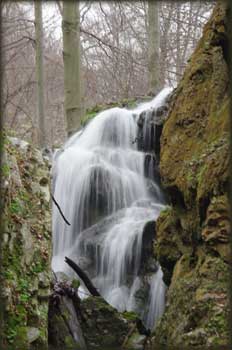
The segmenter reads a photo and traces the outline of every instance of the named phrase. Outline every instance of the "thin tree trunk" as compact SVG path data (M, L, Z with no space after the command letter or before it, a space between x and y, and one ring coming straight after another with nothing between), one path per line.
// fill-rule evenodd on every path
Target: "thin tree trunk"
M160 66L159 55L160 41L159 18L159 1L149 0L148 3L148 58L149 80L149 89L150 89L149 93L155 94L159 91L160 87Z
M168 76L167 71L167 65L168 47L167 42L168 44L168 38L170 30L171 24L171 19L173 14L174 4L170 2L169 7L168 15L163 18L163 34L160 41L160 50L161 48L160 55L160 74L161 86L164 86Z
M45 123L44 100L44 73L43 66L44 68L43 61L43 35L42 12L42 1L35 1L34 4L35 27L36 47L36 70L37 92L37 113L38 135L38 142L40 147L45 147L46 145Z
M80 49L80 22L79 5L79 1L63 1L63 17L62 21L63 43L64 78L65 109L66 118L67 124L67 132L69 137L71 135L79 129L81 122L82 112L82 108L81 104L82 100L81 87L81 72Z
M181 38L180 25L181 27L180 19L181 3L177 3L176 11L177 19L176 18L177 22L176 41L176 78L177 82L179 81L181 73L181 51L180 53L181 48L181 44L180 42Z

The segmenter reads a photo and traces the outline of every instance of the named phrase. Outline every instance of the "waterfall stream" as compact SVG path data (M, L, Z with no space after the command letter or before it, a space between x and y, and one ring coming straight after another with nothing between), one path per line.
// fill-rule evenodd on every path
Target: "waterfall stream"
M53 187L54 195L71 227L66 224L55 206L53 208L53 252L52 267L55 272L63 272L71 276L73 272L64 262L65 255L77 262L81 268L85 270L103 297L112 305L121 311L127 310L137 312L143 320L146 328L152 328L164 309L165 286L162 280L162 270L153 259L148 271L141 273L144 227L147 222L156 220L165 203L156 173L152 142L155 134L155 128L150 117L154 115L156 110L164 105L170 89L166 88L150 102L144 103L133 110L114 108L101 112L83 129L71 137L64 146L54 157L53 168ZM83 285L80 289L80 296L85 297L87 292ZM138 126L141 115L144 119L142 126Z

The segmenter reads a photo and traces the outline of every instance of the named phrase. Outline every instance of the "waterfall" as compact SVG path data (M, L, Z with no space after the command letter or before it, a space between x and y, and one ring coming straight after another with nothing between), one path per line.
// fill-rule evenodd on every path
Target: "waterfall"
M156 266L144 277L141 272L143 235L145 223L156 220L160 212L164 208L165 204L156 174L154 153L153 155L154 128L152 118L156 110L164 105L170 89L166 88L150 102L144 103L132 110L113 108L100 113L83 129L71 137L54 158L53 167L53 187L54 195L70 225L66 224L55 206L53 206L53 252L52 267L55 272L60 271L72 276L72 271L64 262L64 257L68 256L79 264L88 274L99 291L106 300L120 311L131 310L139 314L148 328L152 328L156 321L163 312L165 288L162 279L162 273L161 268ZM82 297L87 294L82 285ZM141 298L141 289L147 297ZM139 126L142 116L143 124Z

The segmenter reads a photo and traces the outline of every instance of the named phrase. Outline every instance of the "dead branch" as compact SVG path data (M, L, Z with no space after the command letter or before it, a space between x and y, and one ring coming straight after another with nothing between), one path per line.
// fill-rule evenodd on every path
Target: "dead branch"
M58 209L62 217L66 223L67 225L71 226L71 225L67 219L65 217L59 205L52 194L51 193L51 197L54 203Z
M86 287L92 296L101 296L100 294L95 287L85 272L72 260L67 257L65 257L65 261L76 273L81 279L84 283Z

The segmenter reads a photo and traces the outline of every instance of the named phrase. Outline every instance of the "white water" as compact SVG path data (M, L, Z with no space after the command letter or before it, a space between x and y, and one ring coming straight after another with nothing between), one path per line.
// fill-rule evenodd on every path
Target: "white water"
M136 140L138 133L137 121L141 112L155 109L163 105L171 89L164 89L155 99L132 110L113 108L100 113L89 123L85 129L72 136L64 147L64 151L59 153L55 158L53 167L54 185L54 196L62 209L71 226L66 225L55 206L53 208L53 254L52 267L55 272L62 271L71 275L71 271L64 262L64 257L68 256L77 262L89 275L105 299L119 310L134 310L140 314L148 328L152 328L156 321L163 312L165 288L162 279L162 272L160 267L157 272L148 276L150 290L143 310L138 308L136 301L136 294L143 284L139 271L141 263L141 257L143 230L145 223L151 220L155 220L164 206L162 195L158 185L152 176L151 162L145 177L145 153L138 151ZM146 120L142 128L146 128L144 135L150 132Z

